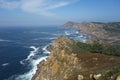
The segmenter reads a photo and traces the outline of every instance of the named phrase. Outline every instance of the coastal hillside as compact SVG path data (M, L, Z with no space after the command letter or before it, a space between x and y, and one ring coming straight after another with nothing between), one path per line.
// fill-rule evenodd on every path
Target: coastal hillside
M67 27L72 27L77 28L79 32L84 33L91 35L92 39L87 42L92 43L94 43L92 42L98 41L102 43L106 43L111 44L111 43L116 44L120 44L120 35L119 37L120 31L120 22L113 22L109 23L95 22L89 22L79 23L70 21L66 23L62 26Z
M53 41L52 45L50 45L49 50L52 52L47 60L48 61L43 61L38 64L38 69L36 73L33 77L32 80L117 80L118 77L119 79L120 73L120 52L120 46L118 45L106 45L99 43L87 44L89 43L82 43L80 42L65 36L60 36ZM112 47L112 51L111 49Z

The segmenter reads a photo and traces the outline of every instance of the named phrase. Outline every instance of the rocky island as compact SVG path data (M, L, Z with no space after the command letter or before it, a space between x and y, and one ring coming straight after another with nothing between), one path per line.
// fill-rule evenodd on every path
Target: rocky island
M120 31L120 23L98 23L94 22L90 23L81 23L69 22L65 24L62 26L67 27L73 27L77 28L79 32L85 33L91 35L91 38L85 43L80 42L70 38L66 36L61 36L57 37L49 47L49 49L51 53L47 61L43 61L38 64L38 69L36 73L33 77L32 80L120 80L120 57L120 45L117 43L120 43L120 35L119 37Z

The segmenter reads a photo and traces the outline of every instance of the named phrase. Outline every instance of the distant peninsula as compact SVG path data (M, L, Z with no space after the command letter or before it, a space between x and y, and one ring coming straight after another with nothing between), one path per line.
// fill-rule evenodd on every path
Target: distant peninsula
M71 27L76 28L79 32L80 33L85 33L91 36L91 38L85 43L80 42L76 40L70 38L66 36L60 36L55 39L49 47L48 45L48 49L51 53L47 61L43 61L38 64L38 69L32 79L33 80L120 80L120 44L119 46L120 40L120 22L106 23L93 22L85 23L68 22L63 25L65 27Z
M106 43L111 44L111 43L116 44L120 44L120 22L111 22L107 23L99 22L87 22L79 23L70 21L61 26L68 27L72 27L77 28L78 31L84 33L91 35L91 39L88 41L92 43L93 42L98 41L102 43Z

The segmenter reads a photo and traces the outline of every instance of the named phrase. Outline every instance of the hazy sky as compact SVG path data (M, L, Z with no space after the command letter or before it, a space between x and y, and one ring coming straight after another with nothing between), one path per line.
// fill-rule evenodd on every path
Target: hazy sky
M49 25L59 25L65 23L63 22L72 21L83 22L100 21L104 22L115 21L120 21L120 0L0 0L0 26L32 26Z

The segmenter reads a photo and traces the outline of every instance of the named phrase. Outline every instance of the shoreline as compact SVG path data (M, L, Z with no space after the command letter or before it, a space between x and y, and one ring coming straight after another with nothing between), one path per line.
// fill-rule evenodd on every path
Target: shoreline
M46 60L43 60L41 61L37 64L37 70L36 70L36 73L33 76L31 80L36 80L36 78L38 76L38 74L40 74L41 73L41 71L44 66L43 66L45 61L46 62L48 59L50 55L48 56L48 58L46 58ZM51 54L51 51L53 50L53 47L54 47L54 43L50 43L43 48L43 50L45 54L47 53L47 54ZM85 40L85 42L81 41L81 42L83 42L83 43L87 43L88 40L90 40L91 38ZM64 37L68 37L67 35L59 36L57 37L58 38L58 37L63 37L64 36ZM79 41L80 40L74 39L75 41ZM79 32L78 34L80 34L80 32L78 30L75 30ZM73 38L71 38L72 40ZM82 34L83 35L83 34ZM69 37L70 38L70 37ZM53 41L54 41L54 40Z
M44 60L40 61L37 65L37 69L35 74L33 75L31 80L35 80L35 79L38 75L38 73L39 75L43 67L44 62L47 61L47 60L49 56ZM52 50L52 46L53 45L50 44L46 45L43 49L44 53L46 53L50 54Z
M93 23L86 23L86 24L82 24L77 25L78 29L76 30L80 33L77 34L80 34L82 30L82 33L84 33L88 35L90 35L89 39L86 40L88 41L84 42L90 44L97 42L105 44L109 44L109 38L107 42L106 38L110 37L107 35L109 35L107 31L104 31L106 30L102 27L100 26L102 25L97 24L97 25ZM40 73L44 73L44 72L45 71L41 69L45 67L46 69L45 65L43 65L45 61L43 61L39 63L38 66L38 70L37 70L35 75L33 76L32 80L38 80L42 78L40 77L45 75L44 74L40 75ZM60 42L58 40L58 45L56 45L56 44L52 47L56 46L56 48L62 48L60 47L64 45L62 44L66 45L69 43L66 42L65 44ZM46 47L47 50L52 51L53 48L52 49L50 44L48 47ZM54 58L54 55L56 55L57 55L57 54L53 53L54 54L53 56L52 54L51 57L53 57L49 59L53 60ZM55 66L56 65L60 64L56 62L56 64L54 65L54 62L52 66L57 68L57 66ZM66 55L62 54L60 54L64 57ZM50 60L49 62L49 66L51 64ZM60 41L65 42L63 40ZM67 47L65 46L65 48L69 48ZM58 53L58 56L59 57L60 56ZM87 24L88 25L88 26L85 25ZM98 26L99 25L99 27L95 27ZM81 29L81 31L78 30ZM66 40L66 38L63 39ZM72 24L75 25L77 24ZM76 41L75 38L74 40ZM56 71L59 69L55 70ZM68 41L70 41L69 39ZM44 71L42 72L40 71ZM50 68L51 70L51 67ZM47 72L46 73L47 75ZM46 77L45 78L46 80Z
M38 63L40 64L37 64L37 68L36 72L33 76L31 80L34 80L40 72L42 69L43 65L45 61L45 60L42 61Z

